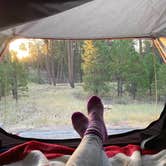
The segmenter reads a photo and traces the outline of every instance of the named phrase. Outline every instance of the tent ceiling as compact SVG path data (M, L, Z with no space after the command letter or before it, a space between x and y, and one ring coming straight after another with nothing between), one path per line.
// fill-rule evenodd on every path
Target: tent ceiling
M103 0L94 0L84 4L61 13L42 19L21 25L14 28L14 34L17 36L35 38L45 38L68 39L81 39L114 38L139 37L151 37L149 38L164 36L162 37L166 37L166 0ZM2 33L10 34L9 35L13 33L13 29L11 29Z
M0 3L0 30L2 30L10 27L10 28L19 24L25 23L29 21L35 20L56 14L72 8L92 0L1 0Z

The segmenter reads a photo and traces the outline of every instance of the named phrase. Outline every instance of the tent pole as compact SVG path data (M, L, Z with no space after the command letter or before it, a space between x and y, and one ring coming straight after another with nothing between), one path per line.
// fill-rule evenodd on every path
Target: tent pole
M154 73L155 81L154 79L155 83L155 110L157 111L158 97L158 84L157 79L156 66L155 52L154 46L153 48L153 63ZM154 45L154 40L153 43Z

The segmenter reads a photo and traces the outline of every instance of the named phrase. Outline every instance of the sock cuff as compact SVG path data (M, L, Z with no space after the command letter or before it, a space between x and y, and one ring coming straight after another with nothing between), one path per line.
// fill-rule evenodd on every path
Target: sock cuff
M102 141L103 142L104 142L107 136L107 134L104 122L100 121L91 121L89 124L89 125L84 135L93 134L98 136Z

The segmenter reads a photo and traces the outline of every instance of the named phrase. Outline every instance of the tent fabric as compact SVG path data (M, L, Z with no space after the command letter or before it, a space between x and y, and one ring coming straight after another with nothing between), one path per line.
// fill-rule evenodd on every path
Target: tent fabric
M46 0L1 0L0 3L0 30L13 27L19 24L25 23L30 21L35 20L57 14L57 13L62 12L64 11L80 5L89 1L91 0Z
M117 1L113 0L93 0L93 1L86 3L82 5L49 17L28 23L14 28L4 32L3 33L10 35L14 33L14 35L19 37L40 38L68 39L102 39L113 38L144 37L155 38L162 37L166 37L166 0L121 0Z

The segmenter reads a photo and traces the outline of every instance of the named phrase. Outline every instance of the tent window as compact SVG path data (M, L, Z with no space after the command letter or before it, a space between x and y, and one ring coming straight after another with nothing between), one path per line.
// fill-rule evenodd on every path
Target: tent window
M166 66L155 47L153 49L152 41L143 39L127 40L55 40L33 39L18 39L10 43L8 53L1 59L0 72L0 126L10 132L26 137L57 139L71 138L78 137L77 133L72 128L70 117L74 111L80 111L86 114L86 102L89 95L100 95L104 103L105 111L105 120L110 134L115 134L146 127L149 123L158 118L163 107L166 97ZM160 42L164 43L162 38L157 44Z

